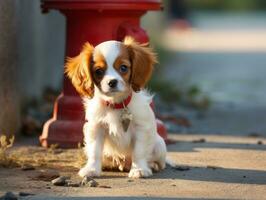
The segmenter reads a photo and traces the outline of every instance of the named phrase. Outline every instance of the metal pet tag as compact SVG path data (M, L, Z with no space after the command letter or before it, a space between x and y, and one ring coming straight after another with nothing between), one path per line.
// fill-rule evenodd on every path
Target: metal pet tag
M129 110L128 108L124 108L122 111L121 116L120 115L122 126L124 131L127 132L129 126L131 121L132 121L133 117L133 116Z

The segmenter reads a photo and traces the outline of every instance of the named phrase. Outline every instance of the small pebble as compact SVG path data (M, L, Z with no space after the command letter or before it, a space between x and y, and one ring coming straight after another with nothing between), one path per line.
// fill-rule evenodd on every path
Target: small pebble
M97 187L98 186L98 182L97 182L93 179L89 177L84 177L80 185L83 186L93 187Z
M35 195L36 194L24 192L19 192L19 196L23 196L22 197Z
M67 184L66 180L70 178L65 176L61 176L59 177L55 179L54 179L51 181L53 185L58 186L63 186Z
M80 187L80 183L71 182L67 182L67 186L70 187Z
M218 167L217 166L207 165L206 167L209 169L216 170Z
M128 182L134 182L134 180L130 179L128 180L126 181Z
M245 174L243 177L244 178L246 178Z
M89 187L97 187L98 185L98 183L94 180L90 180L86 185Z
M33 166L25 164L26 165L22 165L21 168L21 170L25 171L34 170L36 169L33 167Z
M194 140L191 142L196 143L203 143L207 141L203 138L201 138L199 139Z
M257 143L258 145L262 145L263 143L260 139Z
M102 185L100 186L98 187L100 188L113 188L110 186Z
M173 167L175 170L182 171L186 171L190 170L190 167L186 166L177 166Z
M4 196L0 197L1 200L17 200L18 199L16 195L14 193L10 192L6 192Z

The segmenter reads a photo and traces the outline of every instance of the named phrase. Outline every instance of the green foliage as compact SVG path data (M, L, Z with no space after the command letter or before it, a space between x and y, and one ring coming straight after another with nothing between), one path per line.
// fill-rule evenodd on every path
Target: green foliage
M156 94L160 95L162 99L168 102L179 102L181 97L181 94L179 90L177 89L167 81L158 79L157 78L153 78L150 82L148 87L151 88L152 91L156 92Z
M162 100L166 103L179 104L181 105L190 107L201 110L207 109L210 105L211 102L208 96L204 95L203 94L199 87L195 86L195 85L188 88L189 89L184 89L178 88L169 81L160 79L159 80L158 75L152 79L148 87L154 92L160 96Z
M151 80L148 85L148 89L149 88L154 92L160 96L162 100L166 102L166 103L179 104L186 106L191 107L198 109L207 109L210 105L211 102L208 96L204 95L198 86L194 85L188 88L180 88L173 84L172 82L162 78L161 73L162 75L163 68L168 61L171 60L172 57L176 56L176 52L168 50L161 46L159 42L155 40L153 41L155 52L156 52L158 57L159 63L156 67L155 65L155 71Z
M200 94L200 90L197 86L193 86L189 88L187 92L187 96L191 98L195 97Z
M231 11L236 11L236 10L240 11L259 10L265 10L266 8L266 1L264 0L226 0L220 1L216 0L186 0L185 2L188 8L192 9L193 10L203 9L204 10L212 10Z

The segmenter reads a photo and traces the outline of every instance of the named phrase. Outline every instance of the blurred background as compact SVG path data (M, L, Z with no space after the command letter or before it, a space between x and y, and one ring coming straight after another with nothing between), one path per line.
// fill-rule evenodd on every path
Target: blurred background
M156 68L154 76L148 87L152 92L156 93L155 100L157 115L165 122L169 132L182 133L260 135L266 133L266 81L265 77L266 71L266 1L260 0L226 0L222 1L214 0L163 0L164 10L161 12L148 12L142 19L142 27L149 33L151 44L158 54L160 63ZM63 15L56 11L51 11L45 15L41 13L40 0L5 0L0 2L0 104L2 108L0 115L0 134L7 134L22 133L26 135L37 135L41 133L43 123L51 117L54 101L62 87L62 78L64 62L65 36L65 20Z

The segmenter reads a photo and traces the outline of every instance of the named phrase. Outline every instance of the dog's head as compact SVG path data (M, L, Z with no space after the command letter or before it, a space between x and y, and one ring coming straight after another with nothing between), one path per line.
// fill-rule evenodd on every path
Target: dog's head
M93 97L95 87L97 87L102 94L109 97L115 96L120 93L124 93L129 91L132 89L137 92L143 88L150 78L153 70L153 65L157 62L156 57L151 48L146 47L138 43L131 37L126 37L123 42L115 41L106 41L94 47L88 43L85 44L80 54L73 58L68 58L66 65L66 74L71 79L72 83L81 96L85 96L91 98Z

